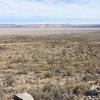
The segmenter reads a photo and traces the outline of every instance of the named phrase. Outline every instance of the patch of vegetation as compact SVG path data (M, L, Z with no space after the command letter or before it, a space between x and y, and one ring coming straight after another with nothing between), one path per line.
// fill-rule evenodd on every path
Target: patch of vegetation
M29 92L33 96L35 100L80 100L89 99L89 95L93 100L92 96L93 96L97 99L98 99L98 95L91 95L91 93L98 93L96 89L93 89L93 86L98 88L98 84L100 84L100 59L99 61L100 55L100 33L99 35L93 34L89 35L85 34L75 35L75 37L71 35L72 36L66 34L62 35L51 37L46 36L40 37L20 36L12 38L6 38L0 39L1 46L0 47L0 82L2 89L0 87L1 92L0 93L1 96L3 92L7 96L6 100L11 99L12 99L13 94L17 92ZM96 92L93 91L95 90Z

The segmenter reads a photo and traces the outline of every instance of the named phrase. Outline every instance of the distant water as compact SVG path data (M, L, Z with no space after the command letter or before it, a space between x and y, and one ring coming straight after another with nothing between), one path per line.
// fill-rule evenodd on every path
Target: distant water
M58 34L67 33L65 34L74 33L94 33L99 32L100 34L100 28L0 28L0 35L47 35L54 34Z

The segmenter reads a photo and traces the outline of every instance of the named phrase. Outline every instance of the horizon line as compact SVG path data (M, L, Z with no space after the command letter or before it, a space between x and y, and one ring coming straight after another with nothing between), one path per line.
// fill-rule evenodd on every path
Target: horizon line
M100 23L19 23L20 24L14 23L0 23L0 25L4 25L4 24L8 25L12 24L13 25L35 25L48 24L56 24L54 25L59 24L66 24L79 25L89 25L90 24L90 25L94 24L92 25L97 24L99 25Z

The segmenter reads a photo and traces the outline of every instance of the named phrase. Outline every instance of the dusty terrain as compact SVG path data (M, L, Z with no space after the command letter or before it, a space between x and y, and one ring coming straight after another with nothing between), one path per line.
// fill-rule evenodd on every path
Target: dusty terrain
M12 100L14 94L22 92L27 92L33 96L35 100L100 100L100 33L90 34L91 33L87 34L67 34L53 35L38 37L24 36L8 37L10 38L4 37L0 38L0 100Z
M65 34L74 33L91 33L100 32L100 28L0 28L0 38L3 34L4 36L6 35L10 36L8 35L36 35L34 36L39 35L37 36L45 35L58 34L67 33Z

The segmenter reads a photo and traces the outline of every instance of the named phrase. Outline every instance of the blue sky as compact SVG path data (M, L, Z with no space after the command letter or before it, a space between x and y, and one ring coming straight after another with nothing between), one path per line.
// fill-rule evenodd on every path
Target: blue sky
M100 24L100 0L0 0L0 24L34 24L46 24L50 23L57 24L65 23L78 24Z

